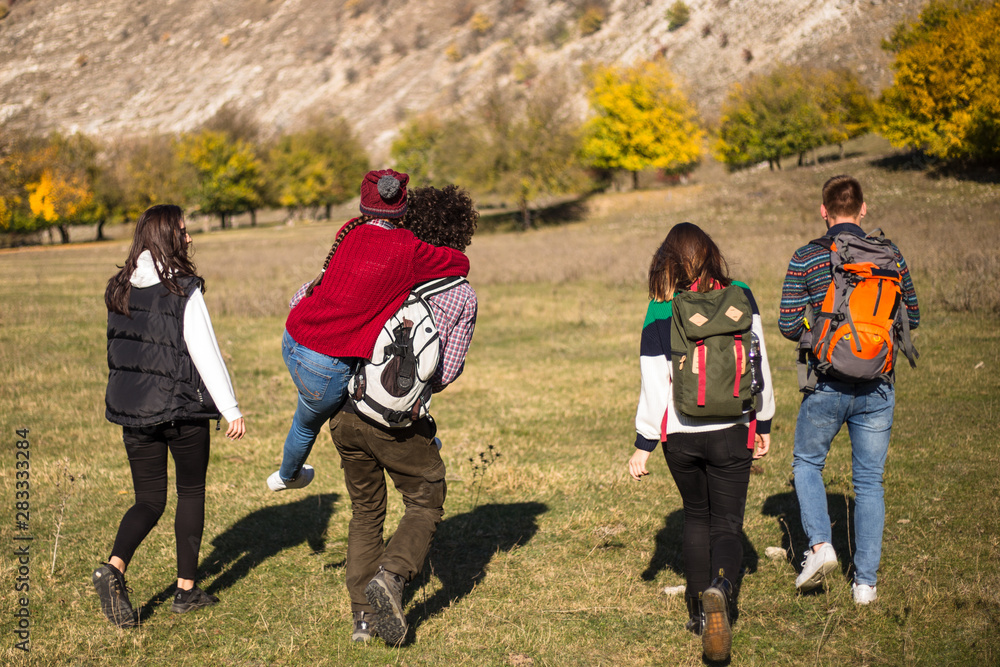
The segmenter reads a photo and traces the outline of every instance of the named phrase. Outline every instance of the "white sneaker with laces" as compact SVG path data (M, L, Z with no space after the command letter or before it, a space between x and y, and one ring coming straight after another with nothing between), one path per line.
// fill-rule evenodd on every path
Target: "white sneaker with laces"
M869 586L869 585L853 583L852 585L852 589L854 601L857 605L866 605L877 600L877 595L876 586Z
M818 551L814 552L810 549L805 552L805 558L802 564L802 570L795 582L796 588L801 592L806 592L819 587L827 574L837 568L838 564L835 551L831 543L824 543Z
M294 489L303 488L311 483L314 477L314 468L306 463L302 468L298 476L293 480L286 482L280 477L279 471L276 471L267 478L267 484L270 490L276 492L288 489Z

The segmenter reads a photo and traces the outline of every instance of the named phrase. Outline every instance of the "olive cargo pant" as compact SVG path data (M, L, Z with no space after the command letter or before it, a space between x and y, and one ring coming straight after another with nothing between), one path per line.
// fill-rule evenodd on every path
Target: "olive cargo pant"
M353 611L373 611L365 596L365 588L381 567L409 581L421 570L437 526L443 515L443 505L446 495L445 466L433 441L436 425L427 418L402 429L383 429L363 420L354 413L341 410L331 420L331 434L339 454L352 507L346 562L346 580ZM403 497L405 512L390 542L384 544L383 531L387 502L386 471Z

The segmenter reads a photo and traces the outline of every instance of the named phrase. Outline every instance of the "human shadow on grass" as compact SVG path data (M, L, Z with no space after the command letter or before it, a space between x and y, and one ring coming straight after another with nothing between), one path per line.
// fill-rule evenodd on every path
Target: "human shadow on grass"
M316 494L287 504L264 507L241 518L212 540L213 551L202 561L198 579L203 580L219 575L210 585L202 588L209 594L216 594L229 588L245 577L261 563L285 550L306 542L315 554L325 549L325 535L338 494ZM172 584L155 595L141 607L140 622L148 619L160 605L171 599L176 587Z
M802 568L803 553L809 548L808 539L802 527L799 503L794 490L773 495L767 498L762 507L762 515L776 518L782 533L782 546L787 554L791 554L791 562L797 575ZM840 566L844 576L848 577L853 566L852 562L854 541L853 527L849 518L854 512L854 501L843 494L826 493L827 503L832 529L832 543L840 561ZM803 595L822 594L824 587L820 587Z
M442 585L432 596L415 603L407 614L407 622L410 627L406 643L411 643L414 631L420 624L466 596L486 578L488 564L498 552L508 552L529 542L538 530L537 518L549 510L546 504L535 502L481 505L469 512L448 518L439 524L424 570L404 589L404 607L413 598L415 593L428 583L432 575L438 578Z
M649 564L640 576L645 581L653 581L659 572L669 568L679 576L684 577L683 560L683 535L684 513L682 508L667 516L662 527L655 537L655 550ZM759 554L741 529L741 541L743 549L743 557L740 571L734 584L735 597L738 601L743 575L756 571L759 563ZM732 621L737 621L739 612L737 607Z

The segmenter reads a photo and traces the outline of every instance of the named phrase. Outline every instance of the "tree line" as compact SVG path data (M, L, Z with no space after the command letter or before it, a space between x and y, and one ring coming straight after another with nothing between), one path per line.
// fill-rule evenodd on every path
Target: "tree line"
M626 67L590 66L585 70L591 116L582 122L572 104L572 86L561 77L529 78L522 85L488 91L477 106L449 118L428 114L407 121L390 149L393 164L423 186L456 183L479 196L516 204L524 227L532 226L534 208L541 197L583 192L606 185L615 172L630 172L637 188L639 173L653 168L668 176L689 173L701 160L705 146L732 170L765 162L780 170L782 159L797 157L801 165L810 151L874 131L898 147L921 150L938 159L996 162L1000 154L1000 6L996 0L932 0L913 24L900 24L882 47L894 55L895 83L876 100L853 72L783 64L730 87L715 127L706 126L661 59ZM68 242L70 224L96 225L99 239L105 224L132 219L152 203L177 202L204 215L215 215L225 229L235 214L249 213L253 224L259 209L283 207L294 215L329 216L331 207L352 198L370 162L364 147L344 118L312 117L303 129L266 140L248 116L225 106L203 128L178 135L134 137L103 144L82 134L39 137L5 131L0 138L0 230L17 235L55 229Z

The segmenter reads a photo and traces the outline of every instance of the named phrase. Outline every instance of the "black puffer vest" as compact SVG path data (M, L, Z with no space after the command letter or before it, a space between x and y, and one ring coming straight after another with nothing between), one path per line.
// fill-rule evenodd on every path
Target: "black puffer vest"
M106 418L116 424L133 427L150 426L181 419L218 419L220 415L190 357L183 335L183 320L187 299L199 285L197 278L187 277L178 280L186 296L182 297L171 293L162 283L144 288L131 287L129 304L131 317L112 312L108 313L107 350L109 374L106 396Z

